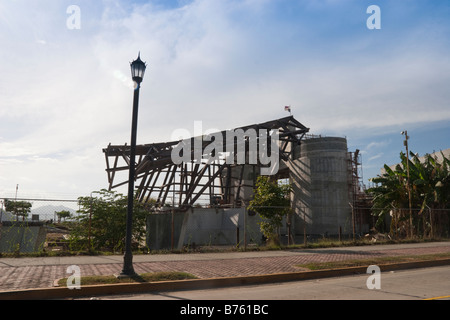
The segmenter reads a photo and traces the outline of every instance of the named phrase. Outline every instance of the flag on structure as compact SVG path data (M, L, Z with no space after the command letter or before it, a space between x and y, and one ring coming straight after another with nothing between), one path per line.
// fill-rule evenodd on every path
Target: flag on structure
M285 111L291 112L291 110L290 106L285 106Z

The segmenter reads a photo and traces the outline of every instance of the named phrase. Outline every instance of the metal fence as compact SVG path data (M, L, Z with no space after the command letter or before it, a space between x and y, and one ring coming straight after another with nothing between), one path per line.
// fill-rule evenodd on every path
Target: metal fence
M78 200L68 199L32 199L28 198L24 199L20 198L0 198L0 221L36 221L57 222L61 220L58 216L57 212L65 211L69 212L71 216L76 216L79 209ZM30 210L24 215L15 213L14 210L7 210L6 205L6 201L17 202L25 202L30 204ZM63 220L68 218L62 218Z
M49 227L54 223L77 215L78 205L78 200L29 199L13 198L15 199L3 198L0 201L0 253L29 253L40 252L48 248L50 250L63 250L65 247L56 247L60 241L64 242L63 232L55 228ZM51 235L56 230L57 236ZM63 211L65 215L61 214Z
M422 208L393 208L388 211L385 210L384 218L379 221L380 223L377 225L378 229L390 234L392 237L397 238L412 236L425 238L444 237L446 238L450 237L450 210L441 208L432 208L428 207ZM381 211L379 209L371 207L369 213L376 213Z
M370 207L348 207L331 208L295 208L294 212L283 219L281 225L278 229L279 240L282 245L305 244L324 240L347 241L366 239L375 241L380 240L395 240L411 236L417 238L450 238L450 210L443 209L423 210L416 208L411 209L413 217L411 226L408 208L396 208L379 219L371 214L375 211ZM259 224L261 220L258 214L249 212L244 208L192 208L185 212L167 211L157 213L149 216L147 222L147 243L150 249L179 249L187 248L231 246L243 248L265 245L265 238L262 233ZM341 216L337 217L339 211Z
M164 211L152 212L147 216L146 227L146 246L151 250L178 250L187 248L210 247L236 247L245 248L264 245L265 240L259 225L261 219L257 213L249 212L244 208L195 207L182 212L168 208ZM360 239L373 230L378 218L373 216L374 208L364 207L349 207L342 208L294 208L292 215L285 217L278 231L280 243L286 245L313 242L323 239L347 240ZM53 223L62 222L78 215L77 211L81 209L76 199L8 199L2 198L0 202L0 221L3 225L0 240L4 242L8 236L9 243L21 243L24 236L18 236L19 232L14 237L6 235L5 231L10 232L16 227L15 221L25 223L28 231L40 224L45 226L47 234L53 232L48 226ZM430 237L450 237L450 210L427 208L423 210L412 208L414 235L425 238ZM385 234L392 238L401 238L409 235L411 231L411 225L409 221L409 208L393 208L384 218L377 231ZM17 216L10 210L6 210L6 200L21 202L28 202L31 206L27 216ZM42 248L42 238L39 244L27 245L27 248ZM70 217L62 217L57 214L63 211L70 212ZM333 212L340 214L343 219L334 218ZM50 242L47 235L45 246ZM39 231L34 231L37 238Z

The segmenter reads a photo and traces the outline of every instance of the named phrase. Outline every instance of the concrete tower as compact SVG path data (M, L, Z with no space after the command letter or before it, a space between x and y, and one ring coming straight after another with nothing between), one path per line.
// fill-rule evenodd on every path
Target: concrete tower
M294 191L292 197L294 212L292 223L293 232L297 235L303 234L305 230L305 222L307 235L323 236L337 235L340 227L343 234L352 234L351 208L349 204L349 178L347 142L345 138L333 137L315 137L303 140L300 146L294 149L293 158L287 164L290 171L290 179Z

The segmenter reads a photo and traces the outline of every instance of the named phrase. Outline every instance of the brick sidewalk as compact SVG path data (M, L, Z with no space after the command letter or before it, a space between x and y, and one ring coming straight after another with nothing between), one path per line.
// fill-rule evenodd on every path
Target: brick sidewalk
M311 262L318 262L341 261L357 259L364 259L374 257L381 257L405 255L420 255L438 253L450 253L450 245L442 246L418 248L372 250L366 251L353 247L347 250L323 250L319 252L312 250L290 250L286 256L273 256L232 259L220 258L208 260L193 260L185 259L177 261L157 261L137 262L133 263L135 271L139 273L166 271L181 271L190 273L200 278L213 278L256 275L291 272L303 271L295 265ZM70 276L66 271L69 265L65 264L58 265L0 266L0 291L8 291L25 289L44 288L52 287L55 280ZM79 264L82 276L95 275L110 275L120 273L122 269L122 263ZM152 256L148 256L150 261Z

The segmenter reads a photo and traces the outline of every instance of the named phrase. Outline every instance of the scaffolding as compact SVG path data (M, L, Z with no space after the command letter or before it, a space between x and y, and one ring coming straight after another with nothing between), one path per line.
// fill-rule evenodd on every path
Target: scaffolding
M372 224L370 220L370 209L372 200L369 194L366 193L366 187L363 182L362 167L362 158L360 152L357 148L354 152L349 152L348 157L348 188L350 203L352 210L353 233L358 233L360 234L365 230L369 229Z

